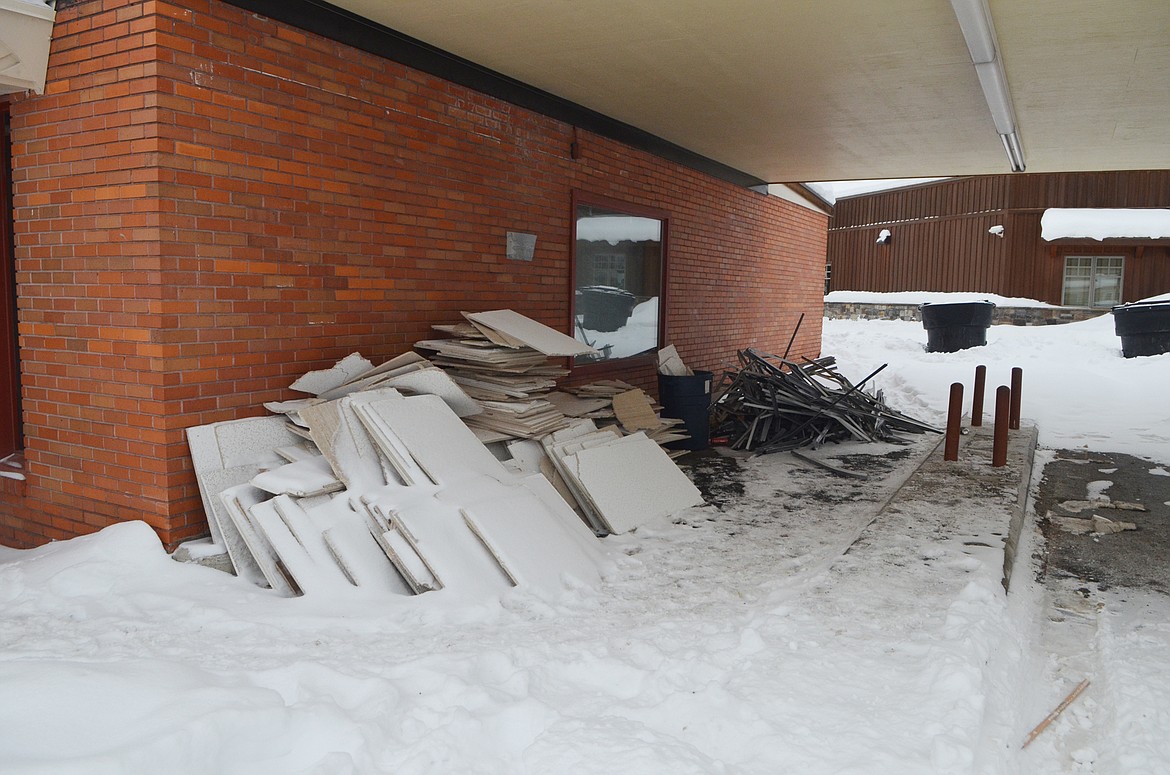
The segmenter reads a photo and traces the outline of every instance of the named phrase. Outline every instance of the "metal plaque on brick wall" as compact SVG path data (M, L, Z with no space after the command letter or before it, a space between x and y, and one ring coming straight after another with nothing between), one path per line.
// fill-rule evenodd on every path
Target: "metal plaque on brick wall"
M506 237L506 257L511 260L524 261L532 261L536 242L536 235L509 231Z

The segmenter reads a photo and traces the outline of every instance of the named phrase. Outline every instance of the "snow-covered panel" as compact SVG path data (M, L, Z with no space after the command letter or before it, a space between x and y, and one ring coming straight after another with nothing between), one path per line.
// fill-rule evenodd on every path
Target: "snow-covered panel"
M612 533L625 533L651 520L702 504L702 495L660 447L641 432L600 445L588 447L567 457L566 464L571 474L596 505L598 514Z
M1046 241L1069 238L1075 238L1099 240L1123 238L1136 239L1159 239L1170 238L1170 209L1142 208L1048 208L1041 218L1042 239Z
M35 0L0 0L0 94L31 90L37 93L43 93L52 31L56 11L46 3Z

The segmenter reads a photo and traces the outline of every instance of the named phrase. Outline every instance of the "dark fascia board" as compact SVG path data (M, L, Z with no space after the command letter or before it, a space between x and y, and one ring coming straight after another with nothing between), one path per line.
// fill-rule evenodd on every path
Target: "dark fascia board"
M416 69L593 133L612 139L722 180L767 194L767 184L763 180L677 145L657 136L487 68L328 3L317 0L224 0L229 4L328 38Z

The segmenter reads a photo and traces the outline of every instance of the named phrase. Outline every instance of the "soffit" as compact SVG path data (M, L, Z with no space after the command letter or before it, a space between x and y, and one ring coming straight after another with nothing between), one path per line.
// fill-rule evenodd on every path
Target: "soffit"
M819 0L815 2L672 0L425 0L339 0L337 6L500 73L629 124L769 182L985 174L1007 172L1007 163L950 3L945 0ZM1170 3L1160 0L1103 3L1098 0L990 0L1029 172L1168 167L1170 140Z

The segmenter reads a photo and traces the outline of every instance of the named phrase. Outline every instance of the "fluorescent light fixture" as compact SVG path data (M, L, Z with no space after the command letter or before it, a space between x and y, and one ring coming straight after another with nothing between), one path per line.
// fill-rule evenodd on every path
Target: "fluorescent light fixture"
M985 0L950 0L962 31L994 124L1007 153L1011 170L1015 172L1024 172L1025 164L1010 93L1001 61L998 55L997 40Z
M997 61L976 64L975 69L978 77L997 132L1002 135L1016 131L1014 112L1001 64Z
M966 41L973 64L979 64L993 61L996 57L996 38L989 21L990 15L984 0L950 0Z
M1013 132L1006 134L1001 134L1000 136L1008 156L1012 172L1024 172L1026 167L1022 151L1017 133Z

